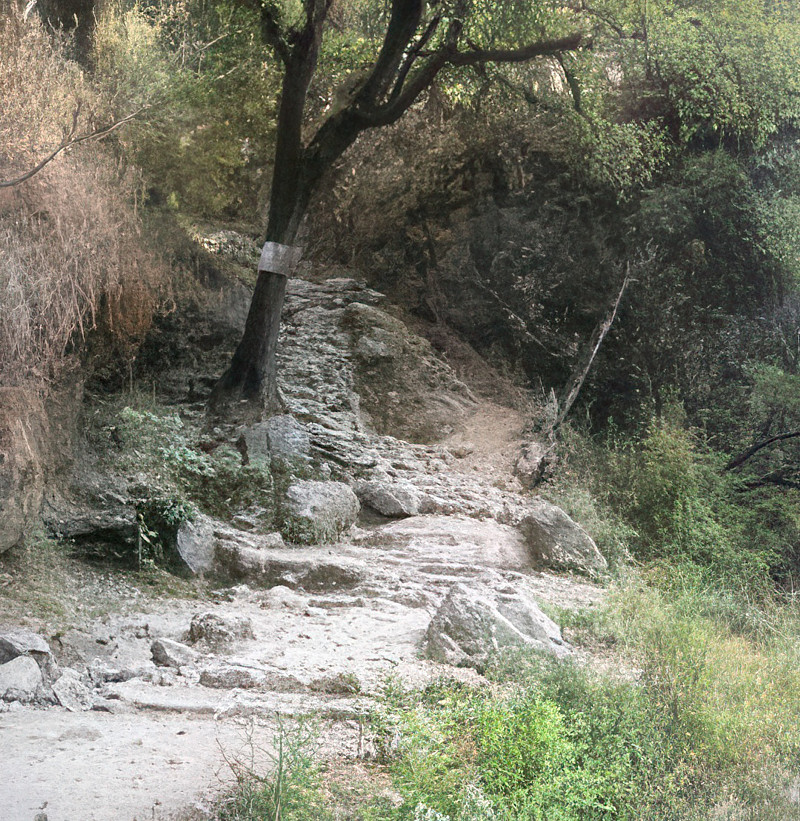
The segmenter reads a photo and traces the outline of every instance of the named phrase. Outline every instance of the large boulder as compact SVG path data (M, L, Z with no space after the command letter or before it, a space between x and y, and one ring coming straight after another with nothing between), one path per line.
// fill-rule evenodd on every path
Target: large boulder
M0 665L0 699L7 701L31 702L40 699L44 692L44 682L41 670L35 660L28 656L20 656Z
M40 427L44 416L44 406L36 393L20 388L0 388L0 554L20 543L25 535L38 519L43 497L44 475L40 450L42 438Z
M567 656L569 649L562 639L559 627L542 612L530 594L525 591L512 591L497 592L483 586L469 586L457 583L451 589L432 619L425 637L424 652L428 658L453 665L481 668L492 654L506 647L525 647L559 657Z
M537 566L560 570L576 570L592 576L607 570L607 562L590 536L560 508L543 500L536 500L535 504L526 511L517 524L524 537L532 562Z
M14 627L0 627L0 666L21 657L31 658L40 669L44 679L48 682L54 681L58 674L58 669L50 648L47 642L40 636L27 629Z
M358 498L350 487L340 482L325 482L309 480L300 480L291 484L286 493L284 505L284 532L290 540L299 543L310 544L334 541L355 523L361 507Z

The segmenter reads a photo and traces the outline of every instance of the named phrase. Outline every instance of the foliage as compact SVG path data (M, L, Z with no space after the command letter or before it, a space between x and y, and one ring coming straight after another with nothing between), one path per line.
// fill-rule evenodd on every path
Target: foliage
M124 447L117 462L123 467L134 470L147 476L146 505L154 521L145 517L151 527L160 522L159 532L167 532L185 518L191 518L190 512L193 506L210 515L229 520L233 515L252 509L258 509L263 529L269 529L272 523L274 485L269 466L262 462L243 466L240 454L229 446L219 445L208 453L195 446L181 418L177 415L125 407L120 411L115 429Z
M799 625L792 609L773 599L757 605L740 594L720 594L696 571L676 575L672 572L629 581L589 623L595 635L611 636L639 672L635 681L598 675L579 665L553 661L518 649L497 655L487 675L502 688L473 690L451 683L434 684L418 694L387 690L387 704L377 717L376 731L400 738L399 752L388 760L395 784L406 800L393 817L449 819L700 819L727 809L731 817L773 818L797 816L783 797L783 782L797 754L800 736L795 729L800 706L796 643ZM467 812L467 796L480 796L482 811ZM569 616L566 625L577 623L577 616Z
M155 204L166 204L189 214L257 219L262 203L273 143L276 84L275 67L265 58L258 34L256 16L239 3L194 1L180 4L121 0L104 5L95 36L95 57L98 79L119 110L149 106L146 122L122 135L120 142L124 155L145 170L150 187L149 198Z

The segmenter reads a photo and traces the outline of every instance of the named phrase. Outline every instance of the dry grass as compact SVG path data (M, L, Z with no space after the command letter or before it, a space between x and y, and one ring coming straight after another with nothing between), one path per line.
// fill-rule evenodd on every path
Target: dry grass
M85 143L62 154L32 179L12 188L0 189L0 303L5 321L0 326L0 383L8 385L57 377L67 351L78 346L90 329L101 327L112 334L117 344L130 345L149 326L161 277L158 262L144 248L133 203L138 177L129 169L121 168L98 143ZM78 133L88 133L107 120L102 99L90 86L79 66L65 58L63 44L45 31L34 14L26 22L18 11L0 18L0 180L12 179L30 168L60 144L73 125L76 110Z

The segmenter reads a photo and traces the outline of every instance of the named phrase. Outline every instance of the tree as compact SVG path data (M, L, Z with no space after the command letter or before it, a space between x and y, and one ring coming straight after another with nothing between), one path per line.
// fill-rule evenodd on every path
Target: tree
M217 409L244 399L254 414L272 413L281 407L276 378L276 348L287 277L299 257L293 246L310 201L324 175L365 130L389 125L397 121L445 69L461 69L493 63L521 63L544 55L555 56L588 45L588 39L580 30L519 45L497 44L481 47L470 38L467 22L478 14L489 15L493 6L467 0L427 3L423 0L392 0L382 44L371 66L357 77L308 142L302 139L309 88L316 69L332 0L302 0L302 11L297 23L288 22L288 14L272 0L238 0L259 12L262 39L274 52L283 69L273 175L264 250L244 333L230 364L212 392L211 405Z

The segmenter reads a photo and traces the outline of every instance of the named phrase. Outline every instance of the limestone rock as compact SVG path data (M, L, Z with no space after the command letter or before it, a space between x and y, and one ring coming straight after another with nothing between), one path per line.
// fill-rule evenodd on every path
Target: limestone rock
M357 497L350 487L340 482L324 482L309 480L301 480L293 483L286 492L285 507L286 526L290 530L293 541L309 544L335 540L355 523L360 509L360 504Z
M329 694L357 694L361 692L361 685L357 677L353 673L336 672L332 672L314 679L310 682L309 687L312 691Z
M309 603L307 598L284 585L276 585L266 592L261 599L261 607L265 609L287 610L298 612L303 612L307 610Z
M428 658L458 666L481 667L493 652L505 647L526 647L561 657L569 652L561 636L558 626L543 613L530 595L525 592L507 593L496 593L485 587L471 587L456 583L450 591L433 618L426 634L424 650Z
M249 618L233 614L222 614L210 612L197 614L192 618L188 639L192 643L202 642L211 647L223 647L244 640L254 638L252 623Z
M60 705L72 712L91 710L93 706L92 692L84 683L81 676L76 670L69 668L64 668L59 677L52 685L53 694Z
M153 641L151 645L151 653L153 660L157 665L177 669L195 664L201 656L197 651L179 642L164 637Z
M269 462L275 458L287 462L306 461L310 450L310 439L304 425L288 413L271 417L265 421L248 426L242 432L239 442L248 460L254 462L261 460Z
M4 628L0 634L0 665L19 656L34 656L38 655L51 656L49 644L39 635L23 628Z
M415 516L419 514L422 495L413 485L407 482L399 482L375 480L361 481L356 487L356 493L361 502L381 514L388 517L402 517Z
M548 470L552 470L555 458L554 446L533 440L524 446L515 466L515 472L525 487L533 488L545 478Z
M355 388L361 398L360 408L367 422L379 432L418 442L434 441L451 433L474 412L477 404L474 396L448 365L436 356L429 342L411 331L402 321L373 306L353 302L344 309L342 324L351 334L350 344L353 352Z
M217 550L217 559L221 572L237 580L246 579L249 583L264 587L284 586L293 589L301 588L307 592L326 591L357 586L366 575L364 566L349 559L333 557L315 552L311 554L294 550L268 551L247 546L231 540L221 540Z
M244 666L225 664L217 664L201 670L199 681L201 685L215 689L252 689L265 687L267 680L265 671Z
M215 543L216 545L212 520L200 514L196 516L194 520L182 522L177 532L176 545L177 552L183 562L193 574L204 574L212 571L214 567Z
M46 681L50 682L58 675L58 669L48 644L41 636L23 628L5 627L0 629L0 664L4 664L19 657L30 657L39 667Z
M460 564L471 568L480 567L500 568L506 570L525 570L530 568L531 563L525 543L519 531L511 526L499 524L492 519L480 520L458 515L420 515L393 522L382 527L367 538L369 543L386 550L401 550L404 555L417 557L420 565L436 561L446 564Z
M305 689L304 685L296 677L289 674L252 665L220 663L208 666L200 672L200 684L213 689L253 689L270 690L278 692L295 692Z
M607 568L607 563L591 537L560 508L542 500L536 500L535 504L529 508L519 522L518 526L524 537L532 560L536 565L561 570L577 570L593 576Z
M0 699L7 701L31 702L41 695L44 683L42 673L36 661L29 656L18 656L12 660L0 665Z

